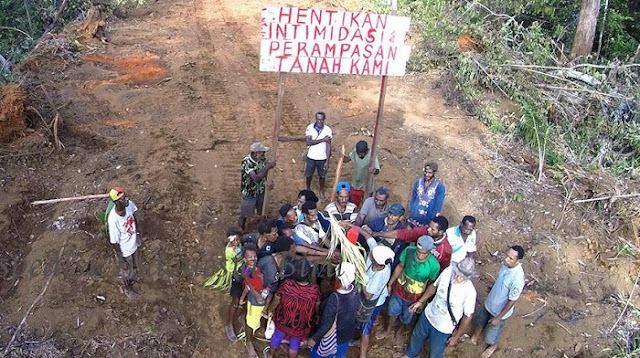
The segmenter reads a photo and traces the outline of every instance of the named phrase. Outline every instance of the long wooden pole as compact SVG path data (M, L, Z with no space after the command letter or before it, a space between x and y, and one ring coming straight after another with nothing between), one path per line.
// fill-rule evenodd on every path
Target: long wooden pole
M278 79L277 102L275 114L274 125L272 140L272 146L270 150L272 154L272 160L277 161L277 156L278 140L281 118L282 114L283 100L285 89L285 73L281 72L280 71ZM268 189L269 188L265 187L264 199L262 209L262 215L266 217L268 198Z
M331 202L335 201L336 193L336 189L337 185L340 180L343 163L345 154L345 147L343 144L341 147L341 153L336 168L336 172L333 186L331 190L330 201Z
M108 194L96 194L94 195L90 195L73 197L69 197L53 199L45 200L35 201L30 204L34 205L39 205L55 203L61 202L72 201L82 200L93 199L106 198L110 195Z
M387 81L387 75L382 77L381 85L378 108L377 111L371 150L370 154L370 158L368 167L366 185L364 189L365 193L365 199L370 193L370 188L373 177L371 170L374 166L377 150L377 144L381 127L382 122L382 118L386 93Z

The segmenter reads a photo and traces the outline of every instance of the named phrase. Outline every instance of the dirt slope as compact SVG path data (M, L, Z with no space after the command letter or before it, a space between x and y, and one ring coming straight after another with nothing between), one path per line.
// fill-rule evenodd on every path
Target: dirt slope
M143 356L242 357L245 351L241 343L229 344L222 331L228 296L200 288L205 279L221 265L224 228L235 223L239 207L239 164L254 140L271 143L277 74L258 72L259 3L247 1L163 0L107 26L109 43L89 42L83 47L78 64L37 56L22 66L33 93L42 96L41 84L50 92L64 121L61 138L66 150L48 156L2 159L2 228L10 234L3 241L6 257L1 255L5 279L0 287L3 303L1 313L17 324L43 287L57 260L57 274L28 321L30 329L60 341L71 356L131 356L136 352ZM485 297L499 266L500 256L491 256L518 242L530 250L524 263L528 287L504 333L497 357L607 356L602 350L607 342L600 330L612 326L617 313L607 299L630 288L628 269L603 260L597 234L577 211L563 212L565 193L549 180L536 185L529 165L518 156L527 149L495 143L486 128L445 100L437 88L438 74L393 78L389 83L380 153L383 169L376 182L392 188L392 199L407 203L410 187L426 159L436 159L441 165L439 175L448 187L444 213L454 226L464 214L473 214L479 219L481 278L475 283L481 298ZM281 134L301 135L316 110L325 110L337 143L350 149L372 129L378 95L379 78L320 75L288 75ZM115 184L126 187L139 208L144 244L141 252L144 265L139 290L144 299L132 303L125 299L115 278L114 253L105 239L96 236L99 226L92 215L103 203L85 202L33 208L26 205L31 199L105 192ZM292 200L304 184L300 143L280 143L269 212L274 214L281 203ZM12 145L14 149L50 147L45 134L38 132ZM479 357L480 348L462 344L447 353L452 357ZM395 348L389 342L374 342L372 357L390 357ZM345 165L345 178L350 176L350 165Z

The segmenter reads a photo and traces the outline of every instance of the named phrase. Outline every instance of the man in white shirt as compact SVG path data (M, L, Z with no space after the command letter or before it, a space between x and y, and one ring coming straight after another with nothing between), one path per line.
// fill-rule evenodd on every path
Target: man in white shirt
M125 293L131 299L137 298L138 294L132 288L133 283L137 281L137 277L136 272L139 260L137 250L141 243L136 216L137 207L126 195L124 189L116 187L109 192L110 199L116 204L113 209L108 215L108 227L110 243L114 244L119 256L122 257L119 277L123 280Z
M477 250L477 238L475 229L476 219L472 216L468 215L464 217L459 225L448 229L446 232L446 237L452 249L451 262L459 262L468 256L473 258L475 253Z
M324 112L317 112L315 115L315 122L306 127L305 135L306 143L308 147L305 170L306 184L306 189L310 190L313 173L317 170L319 179L320 199L325 200L325 180L329 164L329 160L331 155L331 146L332 132L331 128L325 125L326 116Z
M417 312L421 311L428 299L435 294L434 298L426 307L420 317L413 331L408 347L403 355L396 355L404 358L416 358L428 340L430 345L429 358L443 358L446 347L456 345L462 335L470 325L474 311L477 293L471 279L477 275L475 269L475 261L471 258L466 258L458 263L453 263L443 271L433 285L429 286L423 295L418 301L411 305L410 310Z

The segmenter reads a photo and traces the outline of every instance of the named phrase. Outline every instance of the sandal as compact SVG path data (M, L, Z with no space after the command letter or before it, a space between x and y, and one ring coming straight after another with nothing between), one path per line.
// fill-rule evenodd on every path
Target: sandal
M224 327L224 330L226 334L228 339L233 342L235 342L239 339L238 338L235 333L233 327L230 325L228 325Z
M254 338L255 340L267 343L270 343L270 339L266 339L265 337L257 336L254 333Z

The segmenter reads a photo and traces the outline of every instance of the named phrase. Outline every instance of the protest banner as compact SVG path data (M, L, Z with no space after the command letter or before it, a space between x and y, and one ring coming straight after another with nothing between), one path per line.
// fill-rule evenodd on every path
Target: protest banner
M277 7L267 7L262 10L261 22L260 71L275 72L349 74L353 75L400 76L405 74L406 63L409 57L411 47L403 43L410 24L410 19L398 16L316 9Z

